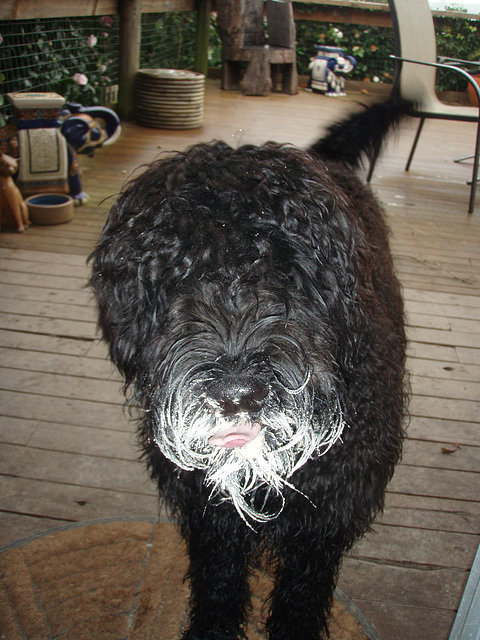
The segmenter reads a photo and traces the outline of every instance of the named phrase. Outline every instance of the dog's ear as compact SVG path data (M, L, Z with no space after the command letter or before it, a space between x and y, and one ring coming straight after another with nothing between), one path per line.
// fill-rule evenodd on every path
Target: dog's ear
M91 283L97 299L99 324L104 339L109 347L110 357L124 376L127 384L133 382L137 375L141 353L155 317L155 302L147 292L141 276L141 265L130 255L131 251L117 236L113 235L101 240L93 255L93 268Z
M137 179L118 199L111 209L108 219L99 241L90 258L92 265L91 285L97 300L99 325L104 339L109 346L110 357L125 378L127 384L134 382L141 368L142 354L156 328L162 323L166 306L163 282L168 256L162 249L162 233L154 225L148 204L142 200L142 180Z

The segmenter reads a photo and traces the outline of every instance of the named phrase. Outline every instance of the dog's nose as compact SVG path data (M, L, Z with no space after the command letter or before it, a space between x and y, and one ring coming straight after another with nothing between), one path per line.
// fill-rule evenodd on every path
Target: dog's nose
M261 409L265 400L268 395L268 384L256 377L245 375L232 375L223 378L210 384L208 388L208 394L210 398L215 404L219 406L224 416L234 415L241 412L256 413Z

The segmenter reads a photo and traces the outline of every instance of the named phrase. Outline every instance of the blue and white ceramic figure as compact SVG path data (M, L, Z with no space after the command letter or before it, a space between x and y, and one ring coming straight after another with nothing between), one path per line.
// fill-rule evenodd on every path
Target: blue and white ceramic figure
M308 88L314 91L322 92L331 97L337 97L346 95L344 91L345 75L355 70L357 63L356 59L351 56L346 56L342 48L316 45L317 55L310 63L309 68L311 76Z
M7 138L4 137L5 151L16 137L16 157L19 162L19 170L16 177L16 183L24 197L45 193L57 193L70 195L76 205L88 202L88 195L83 191L80 172L76 154L92 155L97 148L111 144L117 140L121 130L120 121L116 113L105 107L84 107L78 104L65 104L65 97L53 92L14 92L6 95L13 107L13 117L8 125Z

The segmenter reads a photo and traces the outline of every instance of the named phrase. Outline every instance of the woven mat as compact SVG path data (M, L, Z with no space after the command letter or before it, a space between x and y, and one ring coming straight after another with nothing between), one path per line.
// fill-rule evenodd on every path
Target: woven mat
M189 590L183 579L187 566L184 545L171 523L143 520L108 520L70 526L24 540L0 550L0 577L3 587L0 591L0 638L7 640L108 640L177 640L187 620ZM331 626L331 640L380 640L376 632L358 610L341 594L337 594ZM261 640L266 637L257 630L261 607L271 585L264 575L253 579L253 616L248 628L248 640Z

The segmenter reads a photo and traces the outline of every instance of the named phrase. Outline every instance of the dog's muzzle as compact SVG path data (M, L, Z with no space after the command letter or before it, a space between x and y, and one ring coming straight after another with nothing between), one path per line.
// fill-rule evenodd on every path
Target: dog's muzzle
M257 377L246 375L231 375L208 385L207 390L207 401L215 410L220 412L223 417L232 418L228 426L219 430L209 438L209 444L230 449L241 447L253 441L259 434L261 430L261 424L254 419L254 414L258 413L262 408L269 392L269 385Z
M268 354L251 353L249 358L237 359L222 357L199 359L191 341L185 341L185 353L175 352L176 358L162 384L149 385L149 409L154 439L164 455L185 472L197 470L205 472L204 483L210 490L211 503L230 501L247 524L251 521L264 522L276 517L283 507L285 488L296 490L288 479L313 456L323 455L340 437L344 426L342 412L332 380L325 378L324 389L314 390L310 368L304 359L300 347L296 352L292 350L292 340L286 346L291 348L285 363L272 348Z

